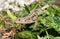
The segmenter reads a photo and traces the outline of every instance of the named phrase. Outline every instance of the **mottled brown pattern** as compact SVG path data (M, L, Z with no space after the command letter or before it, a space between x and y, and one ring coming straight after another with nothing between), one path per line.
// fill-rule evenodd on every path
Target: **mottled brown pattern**
M49 7L48 3L47 5L46 5L43 7L39 9L38 8L36 12L36 10L31 11L29 15L25 17L19 18L14 22L24 24L34 23L38 16L39 15L43 13L40 11L45 10L45 8Z

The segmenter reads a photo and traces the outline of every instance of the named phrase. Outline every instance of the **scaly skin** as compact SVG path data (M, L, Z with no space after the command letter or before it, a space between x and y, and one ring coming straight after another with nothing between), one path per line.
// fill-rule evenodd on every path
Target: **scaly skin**
M50 6L48 4L43 7L39 9L31 11L29 15L25 17L21 17L15 20L17 21L15 21L16 23L25 24L34 23L38 16L39 15L43 14L43 10L44 10Z

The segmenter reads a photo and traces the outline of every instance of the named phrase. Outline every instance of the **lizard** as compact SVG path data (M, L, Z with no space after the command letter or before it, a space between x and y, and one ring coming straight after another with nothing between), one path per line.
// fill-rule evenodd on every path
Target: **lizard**
M42 11L49 7L49 5L47 4L46 5L42 7L35 10L32 10L28 16L24 17L17 18L15 21L15 23L19 23L17 24L21 23L19 24L25 24L34 23L38 16L39 15L40 15L44 12Z
M38 16L44 13L42 12L51 5L49 4L53 4L56 0L55 1L53 0L50 2L46 2L48 3L44 6L35 10L30 11L30 14L28 16L24 17L17 18L15 21L15 23L20 24L26 24L35 23Z

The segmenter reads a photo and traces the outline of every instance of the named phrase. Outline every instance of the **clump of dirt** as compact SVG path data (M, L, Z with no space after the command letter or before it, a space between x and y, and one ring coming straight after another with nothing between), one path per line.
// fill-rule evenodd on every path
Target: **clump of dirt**
M8 30L4 28L1 30L0 31L0 38L3 39L10 39L14 38L15 33L16 35L17 30L14 28L10 30Z
M59 6L60 6L60 0L54 0L56 1L52 4Z

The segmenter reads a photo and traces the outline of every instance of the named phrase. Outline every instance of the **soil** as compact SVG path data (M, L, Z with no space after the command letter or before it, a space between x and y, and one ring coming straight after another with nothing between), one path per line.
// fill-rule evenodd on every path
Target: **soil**
M60 6L60 0L56 0L53 4L59 6Z

